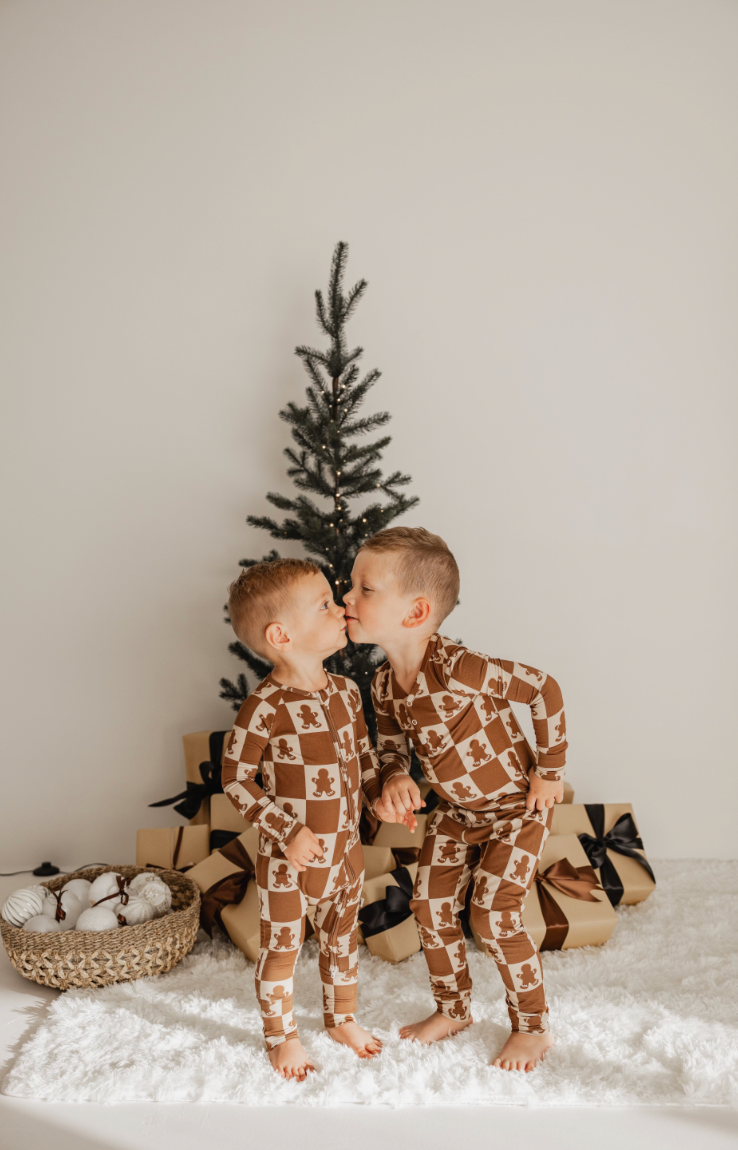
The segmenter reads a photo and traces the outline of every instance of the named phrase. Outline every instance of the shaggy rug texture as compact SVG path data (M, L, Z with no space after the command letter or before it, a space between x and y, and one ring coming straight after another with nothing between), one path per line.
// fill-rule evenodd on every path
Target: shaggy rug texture
M303 948L296 979L296 1010L302 1038L317 1067L306 1083L283 1082L271 1071L264 1051L253 986L253 967L223 936L198 942L192 954L167 975L100 989L61 993L32 1037L23 1046L3 1083L3 1092L17 1097L71 1101L233 1101L254 1105L336 1106L350 1103L391 1106L420 1104L631 1105L642 1104L738 1105L738 862L669 862L657 865L658 888L645 904L620 910L617 929L607 946L544 954L545 972L556 1045L542 1066L528 1075L491 1068L488 1061L505 1039L507 1019L501 984L494 964L469 945L476 1024L456 1038L427 1048L398 1039L399 1024L428 1015L432 1007L422 953L394 967L361 951L359 1019L385 1042L381 1057L366 1063L330 1041L322 1030L316 945L312 941Z

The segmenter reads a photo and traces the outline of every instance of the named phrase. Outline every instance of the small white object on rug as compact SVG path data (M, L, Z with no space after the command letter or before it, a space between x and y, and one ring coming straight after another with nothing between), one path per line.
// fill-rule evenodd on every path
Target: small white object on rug
M474 1025L454 1039L425 1048L398 1038L398 1027L433 1010L422 953L394 967L360 949L359 1020L385 1042L381 1056L363 1062L323 1033L316 943L304 946L296 975L296 1014L303 1042L318 1070L303 1084L281 1081L267 1063L253 985L254 968L226 939L198 942L194 951L169 974L98 989L67 991L50 1005L46 1019L21 1050L2 1086L6 1095L55 1101L228 1101L254 1105L338 1106L353 1103L388 1106L488 1104L561 1105L738 1105L738 862L692 860L656 863L658 886L648 902L619 910L619 926L606 946L543 954L555 1046L543 1064L529 1075L492 1068L488 1061L506 1038L507 1020L501 982L494 963L467 945L474 984Z

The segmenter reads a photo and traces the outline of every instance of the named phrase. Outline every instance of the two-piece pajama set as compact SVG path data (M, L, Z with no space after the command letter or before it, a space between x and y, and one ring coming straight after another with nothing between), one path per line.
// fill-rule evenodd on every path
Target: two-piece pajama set
M410 770L410 745L414 748L428 782L439 797L421 851L412 907L417 920L438 1010L447 1017L462 1022L470 1017L471 984L460 915L469 881L474 880L471 919L503 977L512 1029L536 1034L548 1031L548 1012L538 951L522 922L521 909L550 829L552 810L530 811L525 807L531 766L541 779L562 780L567 746L562 696L556 680L531 666L481 655L436 634L430 640L417 680L408 693L402 690L388 662L376 672L371 690L378 724L378 747L382 784ZM537 746L537 762L509 704L521 702L531 707Z
M326 689L312 693L281 685L270 675L248 696L240 709L225 750L222 775L223 788L240 813L260 830L256 875L260 904L260 948L255 978L268 1049L297 1036L293 1010L294 969L305 930L307 905L316 905L314 927L318 943L325 1026L334 1027L355 1020L358 966L358 913L361 902L364 866L359 834L362 792L371 807L381 794L377 758L367 734L359 690L352 680L329 674ZM299 873L289 862L283 851L305 825L318 837L324 856ZM258 770L262 772L263 788L254 781Z

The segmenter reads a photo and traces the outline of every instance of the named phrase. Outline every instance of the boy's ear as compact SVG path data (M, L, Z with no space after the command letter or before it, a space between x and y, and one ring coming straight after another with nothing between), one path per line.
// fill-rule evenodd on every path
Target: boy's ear
M268 625L265 631L265 638L268 644L278 652L282 652L288 649L291 643L291 640L282 624L274 622Z
M403 621L403 626L411 628L416 628L425 624L431 616L431 606L427 599L420 597L414 601L412 606Z

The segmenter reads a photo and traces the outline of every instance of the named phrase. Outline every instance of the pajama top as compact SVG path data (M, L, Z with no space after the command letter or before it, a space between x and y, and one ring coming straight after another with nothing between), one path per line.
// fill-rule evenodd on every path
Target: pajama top
M223 789L242 815L260 829L260 854L283 856L281 849L292 841L303 826L308 826L320 840L324 857L300 873L300 888L311 899L323 898L351 879L345 862L358 837L363 792L371 808L380 797L381 789L377 757L368 737L359 690L353 680L327 673L328 686L319 692L308 692L280 684L270 675L243 701L224 752L222 775ZM261 768L263 789L254 779Z
M563 779L567 745L562 695L556 680L537 669L521 663L489 658L437 634L431 636L417 679L408 694L403 691L387 661L376 672L371 687L378 725L378 751L383 785L395 775L410 772L410 743L416 751L428 782L446 805L482 815L504 800L529 789L528 770L533 767L540 778L556 781ZM537 762L513 714L510 700L530 705L537 742Z

